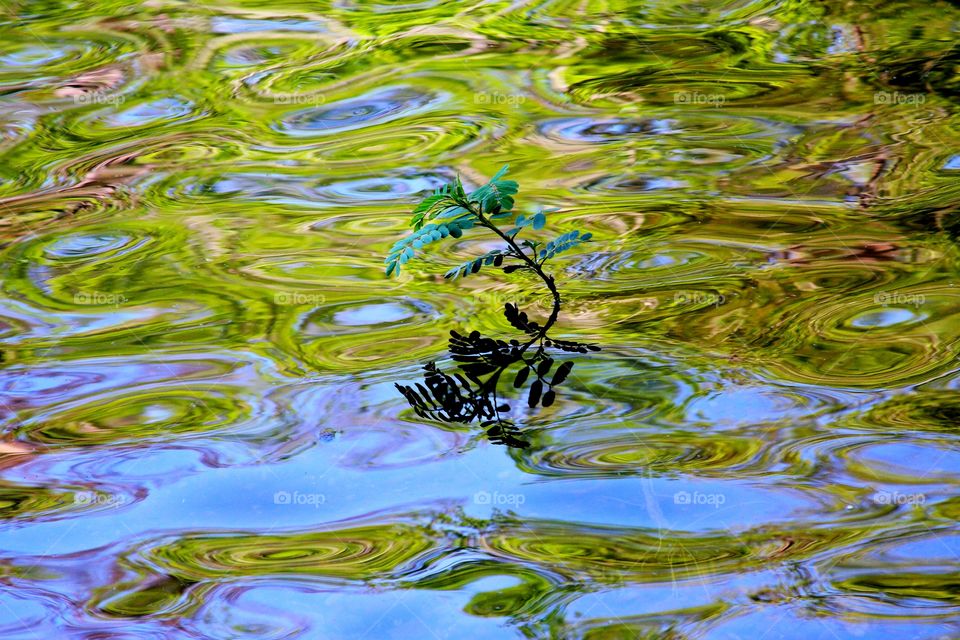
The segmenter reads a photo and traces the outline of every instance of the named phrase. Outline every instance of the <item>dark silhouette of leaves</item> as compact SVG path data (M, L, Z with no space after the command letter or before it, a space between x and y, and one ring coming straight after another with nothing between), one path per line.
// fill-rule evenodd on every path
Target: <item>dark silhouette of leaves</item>
M516 388L521 388L525 383L528 377L530 370L528 367L525 366L519 370L514 381L513 386Z
M539 402L543 387L542 382L538 379L532 383L529 391L528 406L532 408L536 406Z
M555 392L551 389L544 393L542 401L542 406L546 408L550 406L554 403L556 396Z
M529 442L522 439L520 431L513 422L505 421L488 421L481 424L484 429L489 440L495 444L501 444L516 448L525 448L529 446Z
M504 313L505 317L510 324L516 328L532 336L538 336L542 328L540 324L530 320L525 312L520 311L518 307L510 303L506 303Z
M576 342L574 341L569 341L552 339L545 342L545 346L549 347L552 346L568 352L586 353L589 351L601 351L600 347L594 344Z
M538 377L542 378L548 373L554 362L552 358L546 358L540 362L537 367L537 373Z
M550 384L553 386L561 384L567 377L571 371L575 363L571 361L566 361L561 364L555 372Z
M550 407L555 403L557 396L556 387L567 379L574 365L569 359L556 366L556 360L544 352L547 346L585 351L596 346L567 341L547 340L531 355L524 353L527 346L516 340L507 341L488 337L476 330L464 335L452 329L449 340L449 352L459 371L451 375L440 370L434 362L424 365L424 383L396 386L419 417L436 421L464 423L479 422L490 442L516 447L529 446L519 428L500 414L510 411L509 405L496 402L496 391L501 375L510 370L515 370L511 385L520 390L528 384L527 405L532 408L537 406ZM519 323L521 314L515 305L508 304ZM552 379L546 379L552 369Z

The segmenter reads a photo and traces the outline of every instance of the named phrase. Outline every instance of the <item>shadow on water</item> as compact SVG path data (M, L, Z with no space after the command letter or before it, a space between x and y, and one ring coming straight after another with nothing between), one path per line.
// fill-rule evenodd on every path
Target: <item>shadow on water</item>
M433 360L425 365L423 382L408 386L395 384L415 412L421 417L442 422L467 424L478 421L492 443L521 448L529 446L518 425L500 415L510 411L510 405L498 398L498 383L513 376L512 387L516 389L528 388L526 401L529 408L552 406L556 398L556 389L567 379L574 365L572 359L558 363L550 351L577 353L601 350L597 345L550 338L547 333L552 322L542 325L532 320L514 304L506 303L504 317L515 327L526 334L525 341L514 339L508 341L482 335L478 330L463 335L454 330L449 340L449 352L459 371L449 376ZM555 320L559 307L558 302L550 319Z

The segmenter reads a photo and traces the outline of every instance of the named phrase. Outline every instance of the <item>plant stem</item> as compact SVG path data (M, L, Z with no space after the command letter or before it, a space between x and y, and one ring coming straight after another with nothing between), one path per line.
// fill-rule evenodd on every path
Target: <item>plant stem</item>
M470 202L462 201L457 204L476 216L481 225L495 233L510 247L514 254L525 262L528 268L535 272L547 287L551 294L553 301L553 306L550 316L534 337L521 347L517 353L517 359L505 366L501 367L486 380L481 387L481 391L492 391L494 399L494 410L498 423L500 420L499 411L497 407L496 390L499 379L503 372L516 362L521 361L527 366L533 368L522 356L531 346L539 341L542 349L542 343L551 327L557 322L561 305L561 299L553 276L545 273L535 259L528 256L512 237L505 234L502 230L483 215L479 208L474 208Z
M516 243L512 237L508 236L494 224L484 217L482 213L471 208L470 211L476 215L483 226L491 230L507 243L517 256L524 260L528 267L536 273L546 285L553 297L553 308L551 314L539 333L528 345L539 340L543 340L551 327L557 321L561 305L561 299L553 276L545 273L541 265L527 255Z

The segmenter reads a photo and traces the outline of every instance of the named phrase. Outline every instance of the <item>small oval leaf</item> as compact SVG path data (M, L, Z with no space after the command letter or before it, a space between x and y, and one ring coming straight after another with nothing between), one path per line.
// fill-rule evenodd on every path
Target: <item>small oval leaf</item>
M529 367L524 366L517 374L513 384L514 388L519 388L523 386L527 379L530 371Z
M573 367L574 363L571 361L566 361L561 364L556 371L551 382L551 386L557 385L561 383L566 379Z
M532 408L536 407L540 399L543 386L541 381L538 379L533 382L530 389L528 400L528 406Z
M539 377L543 377L547 374L554 363L554 360L551 358L547 358L538 364L537 373Z

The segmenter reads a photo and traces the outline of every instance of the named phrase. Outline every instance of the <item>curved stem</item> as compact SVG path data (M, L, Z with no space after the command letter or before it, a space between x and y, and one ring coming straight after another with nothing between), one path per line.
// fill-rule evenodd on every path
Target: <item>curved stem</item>
M483 226L491 230L507 243L517 256L524 260L528 267L536 273L546 285L553 297L553 308L551 314L537 336L528 345L544 338L551 327L557 321L561 305L561 298L552 275L546 274L536 260L532 259L517 245L514 239L506 234L482 215L479 211L470 211L475 213Z
M482 226L492 231L506 242L516 256L523 260L530 269L544 282L551 294L553 301L553 306L550 316L534 337L525 344L521 346L516 359L509 364L498 369L481 386L480 392L494 393L494 411L499 422L499 411L496 406L496 390L499 379L503 372L516 362L521 361L527 366L531 366L522 356L532 345L540 341L542 350L542 343L551 327L555 324L558 319L561 306L561 298L553 276L544 272L540 263L526 254L513 238L504 233L499 227L483 216L479 208L475 209L469 202L461 202L457 204L476 216Z

